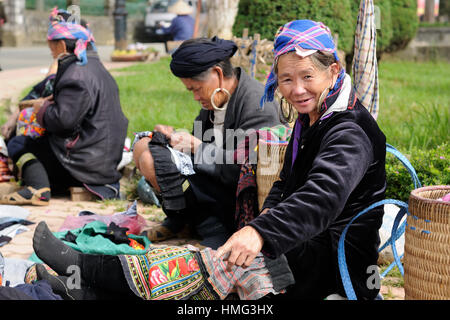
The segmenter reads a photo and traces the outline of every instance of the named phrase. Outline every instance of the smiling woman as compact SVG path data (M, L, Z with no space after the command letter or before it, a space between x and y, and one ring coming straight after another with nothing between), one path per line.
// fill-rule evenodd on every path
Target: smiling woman
M274 62L261 103L273 100L277 88L286 100L299 114L285 154L283 168L262 206L262 212L244 227L232 235L228 241L217 250L217 257L224 257L230 269L234 266L249 266L260 251L270 257L286 256L296 282L287 292L290 299L323 299L335 293L345 296L337 264L337 243L344 227L358 213L371 204L384 198L386 184L385 177L385 137L373 118L356 97L349 76L339 64L336 48L328 28L321 23L309 20L298 20L287 23L278 30L274 44ZM368 287L366 283L371 274L366 274L369 267L377 264L379 239L378 230L382 223L383 209L377 208L350 231L352 239L345 239L352 252L346 252L347 260L351 260L351 276L359 299L373 299L377 296L379 288Z
M310 126L320 117L320 108L326 95L334 86L340 71L340 67L335 61L329 66L324 65L316 58L311 58L315 55L319 55L319 53L314 53L309 57L299 59L297 53L291 52L280 57L277 65L278 79L278 87L281 93L300 114L309 114Z

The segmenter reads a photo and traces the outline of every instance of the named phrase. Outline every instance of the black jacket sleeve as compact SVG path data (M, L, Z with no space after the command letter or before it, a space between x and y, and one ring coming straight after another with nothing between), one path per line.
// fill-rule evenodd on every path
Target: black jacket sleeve
M340 214L346 204L348 198L363 177L373 159L372 144L362 128L355 124L347 122L338 125L331 129L323 138L317 155L308 174L306 182L284 200L273 207L265 214L259 216L250 223L261 235L264 240L263 251L270 256L278 256L289 251L301 243L310 239L328 229ZM285 162L290 160L285 157Z
M55 97L55 103L48 106L43 117L44 127L50 132L61 135L73 133L89 111L89 110L93 108L94 102L89 90L85 86L85 82L79 81L75 78L69 78L67 79L61 79L58 84L57 93Z

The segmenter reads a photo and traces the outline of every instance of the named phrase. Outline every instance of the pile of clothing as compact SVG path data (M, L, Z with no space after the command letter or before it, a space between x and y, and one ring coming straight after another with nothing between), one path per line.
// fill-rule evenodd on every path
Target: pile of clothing
M101 215L88 211L82 211L76 216L68 216L59 229L54 235L76 250L85 253L111 255L127 254L134 255L144 254L150 246L150 241L144 236L139 235L146 226L146 220L137 213L137 202L135 201L126 211L115 213L111 215ZM4 258L0 253L0 300L62 300L61 296L54 293L49 283L45 280L37 280L36 265L43 262L34 253L27 259ZM29 230L25 226L34 222L26 220L29 211L17 206L0 206L0 235L3 226L3 231L12 236L14 229L16 234ZM49 267L44 265L49 272L55 275L57 274ZM6 238L5 245L11 238Z

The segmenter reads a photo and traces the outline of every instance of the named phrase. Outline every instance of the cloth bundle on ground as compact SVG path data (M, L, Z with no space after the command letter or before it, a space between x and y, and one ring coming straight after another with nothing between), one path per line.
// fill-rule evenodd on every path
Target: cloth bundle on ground
M111 255L128 254L139 255L144 254L149 247L150 241L145 237L127 233L126 228L119 227L113 222L108 226L104 223L100 221L93 221L80 228L68 231L54 232L54 235L65 242L69 246L74 249L83 253ZM43 263L34 252L29 259L35 262Z
M26 219L29 215L29 211L23 208L16 206L0 205L0 247L8 243L17 235L23 232L29 231L29 228L27 226L34 223Z
M115 213L111 215L102 215L89 211L83 211L79 212L77 216L67 216L63 223L59 229L59 232L71 230L81 228L87 224L94 221L100 221L107 225L114 223L119 226L124 228L128 228L128 233L137 235L140 234L143 228L147 226L146 220L142 216L137 213L137 202L135 201L126 211L120 212Z
M45 280L41 280L35 282L31 284L22 284L15 287L6 287L0 286L0 300L62 300L61 296L54 293L49 283Z
M37 281L33 283L25 284L24 281L25 272L33 262L20 259L12 259L4 258L0 252L0 300L63 300L60 296L53 293L51 286L45 281Z

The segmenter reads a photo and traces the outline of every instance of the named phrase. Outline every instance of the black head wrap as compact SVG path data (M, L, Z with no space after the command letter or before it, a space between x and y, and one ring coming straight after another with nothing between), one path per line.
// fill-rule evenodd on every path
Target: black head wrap
M221 39L216 36L209 40L199 42L195 41L185 41L172 55L172 59L170 66L172 73L179 78L192 78L207 70L211 67L224 60L233 56L237 49L236 45L233 41Z

